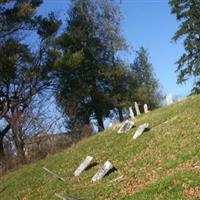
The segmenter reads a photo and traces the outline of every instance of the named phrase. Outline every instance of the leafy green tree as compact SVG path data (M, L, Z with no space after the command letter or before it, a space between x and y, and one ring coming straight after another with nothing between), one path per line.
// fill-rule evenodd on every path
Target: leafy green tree
M162 96L159 87L159 83L155 76L152 65L149 61L149 58L147 50L143 47L141 47L136 53L136 57L133 64L130 66L133 73L137 76L138 86L137 90L135 94L136 95L136 99L141 105L145 104L145 103L149 105L151 109L158 107Z
M94 0L72 0L67 26L65 31L58 39L58 48L59 54L56 60L55 65L59 75L59 84L57 98L59 103L63 108L66 114L66 118L74 124L69 128L73 128L77 123L86 124L93 118L97 120L99 131L104 129L103 118L109 115L109 110L113 107L109 97L110 86L109 83L109 76L113 68L113 62L116 52L123 48L124 42L120 35L119 24L119 15L118 8L109 0L98 1Z
M200 1L198 0L184 0L186 1L178 0L170 0L169 3L171 7L171 12L176 15L177 21L178 19L181 23L178 29L173 38L175 42L179 39L183 38L185 51L178 61L177 62L178 67L177 68L177 72L179 72L177 83L182 83L189 79L192 76L196 77L195 78L195 85L192 91L192 93L199 93L200 91L200 36Z

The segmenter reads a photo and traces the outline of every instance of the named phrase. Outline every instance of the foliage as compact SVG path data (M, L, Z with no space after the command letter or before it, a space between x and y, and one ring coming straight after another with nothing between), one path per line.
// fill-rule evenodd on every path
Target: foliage
M0 4L0 17L4 20L1 25L0 35L1 39L0 52L0 98L3 98L8 104L7 112L2 116L7 123L8 124L6 128L9 127L12 131L13 140L14 140L18 155L23 159L24 159L22 125L23 114L32 101L32 98L50 86L50 78L47 63L48 50L51 44L50 39L58 30L60 23L52 14L45 18L35 15L36 8L43 2L39 1L8 1ZM38 33L39 39L38 48L37 52L33 53L32 50L24 41L26 34L34 31ZM1 133L1 158L3 153L2 146L3 138L6 134L4 130Z
M170 0L169 3L171 7L171 12L176 15L177 21L178 19L181 23L178 29L173 38L175 42L179 39L183 39L183 43L184 45L185 51L178 61L177 62L178 67L177 68L177 72L179 72L177 83L182 83L189 79L189 77L194 76L195 78L195 85L193 89L192 93L199 93L200 81L199 77L200 73L200 50L199 52L200 46L200 25L199 27L200 21L200 1L198 0L188 0L184 1L178 0Z
M155 76L153 69L153 67L149 60L149 58L147 50L143 47L141 47L136 53L136 57L134 61L130 66L130 67L132 71L136 76L138 81L138 86L137 90L135 94L135 98L141 105L147 104L149 105L151 109L158 107L160 104L162 96L160 89L159 83Z
M89 123L91 119L95 118L98 123L99 130L104 129L103 121L104 117L108 115L112 105L111 105L109 97L110 86L108 78L110 73L112 73L114 59L117 52L125 46L122 37L120 36L119 23L119 15L118 8L109 0L100 1L88 0L84 1L78 0L73 0L69 12L69 16L65 32L58 38L58 49L60 53L55 63L55 66L58 71L59 77L59 84L57 98L58 101L70 121L75 123L69 128L72 128L79 123L83 125Z
M135 93L136 93L139 86L137 76L137 74L133 73L123 62L123 61L119 59L115 61L115 66L110 75L109 80L110 86L111 84L110 99L112 100L113 108L118 110L119 116L119 120L122 121L124 120L123 113L123 109L128 107L132 105L135 99Z

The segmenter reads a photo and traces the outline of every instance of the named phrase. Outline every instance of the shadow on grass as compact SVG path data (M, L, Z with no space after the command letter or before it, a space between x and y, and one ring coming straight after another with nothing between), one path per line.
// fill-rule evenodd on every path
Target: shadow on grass
M105 176L108 176L112 173L118 170L116 169L118 168L114 167L112 169L107 172Z
M2 189L0 190L0 194L4 192L9 186L8 184L7 186L6 186Z
M98 165L100 163L94 162L92 163L84 170L87 171L94 167Z

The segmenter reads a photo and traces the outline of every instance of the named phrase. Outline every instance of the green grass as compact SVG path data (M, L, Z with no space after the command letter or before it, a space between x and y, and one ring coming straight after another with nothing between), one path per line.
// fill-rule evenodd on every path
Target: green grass
M137 118L136 124L137 126L145 122L150 124L151 129L133 142L131 139L136 128L131 129L127 134L118 134L114 131L108 130L84 140L73 146L69 149L57 154L49 156L46 159L38 161L32 164L23 166L19 170L11 172L0 178L0 199L5 200L56 200L54 193L62 193L67 196L83 198L89 200L99 199L101 200L122 199L126 200L130 199L137 200L155 200L159 199L166 200L181 200L200 199L200 104L200 96L192 96L186 100L172 105L168 107L164 107L148 113ZM107 159L113 163L117 170L107 176L97 183L91 183L91 178L99 168ZM87 155L92 155L97 163L99 164L82 173L80 177L73 177L73 172L79 164ZM42 168L44 166L55 172L66 179L66 182L62 182L46 173ZM110 184L110 180L122 175L125 177L122 181Z

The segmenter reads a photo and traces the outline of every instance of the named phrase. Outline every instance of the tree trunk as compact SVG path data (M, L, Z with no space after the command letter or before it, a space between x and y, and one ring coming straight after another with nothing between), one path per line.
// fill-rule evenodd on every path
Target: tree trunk
M16 147L17 153L18 156L20 161L22 164L26 163L26 158L24 150L24 143L22 137L22 133L20 129L20 124L21 114L15 106L12 111L12 115L9 121L10 123L10 125L12 132L13 139Z
M121 122L125 121L124 120L123 113L122 114L122 109L120 108L118 108L119 120Z
M8 124L0 133L0 160L2 160L5 156L4 148L3 144L3 140L8 131L9 131L10 127Z
M0 137L0 162L5 156L4 148L3 145L3 139L4 138Z
M24 150L24 143L21 137L20 138L20 133L17 121L16 124L12 126L13 139L17 150L17 154L19 158L21 163L23 164L26 163L26 158Z
M99 113L98 112L98 111L95 113L98 125L98 132L99 132L103 130L104 130L103 118L101 114Z

